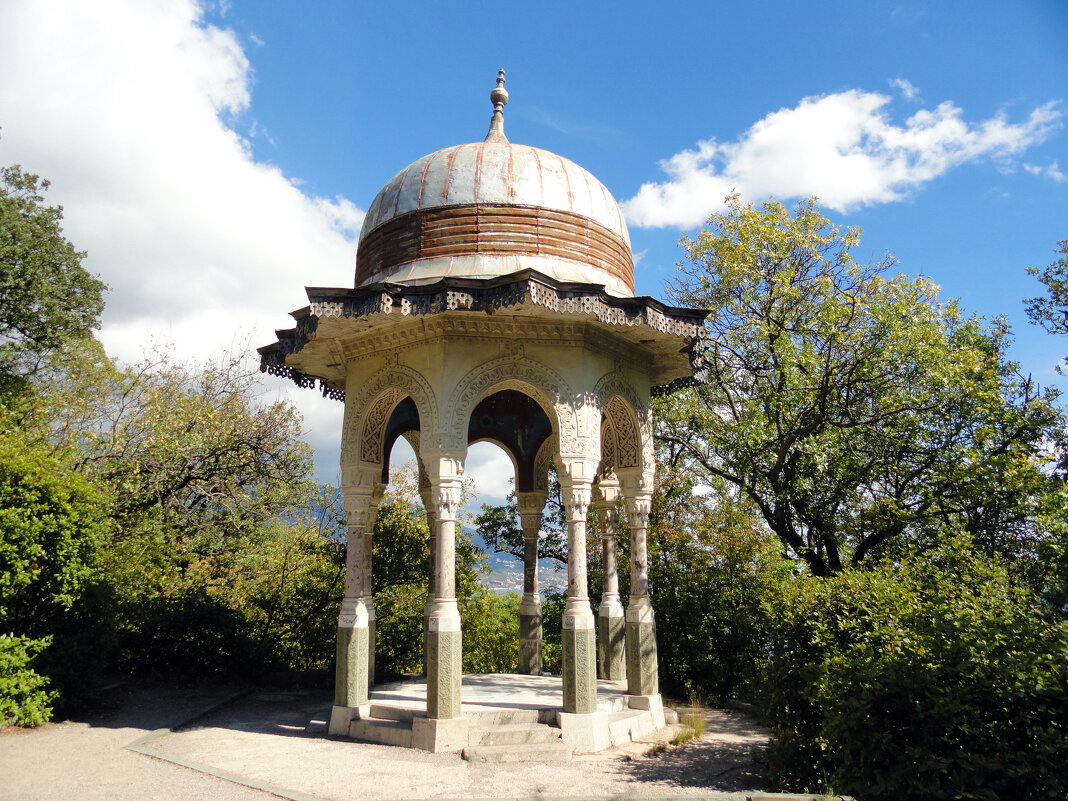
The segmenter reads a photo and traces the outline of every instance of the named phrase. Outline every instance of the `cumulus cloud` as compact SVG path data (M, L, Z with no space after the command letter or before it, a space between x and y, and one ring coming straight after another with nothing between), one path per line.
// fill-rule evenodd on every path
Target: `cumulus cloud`
M231 127L251 104L251 67L233 32L206 24L196 1L95 0L91 3L36 0L0 4L0 164L16 163L53 181L47 201L65 206L64 230L77 247L89 252L85 265L111 286L99 336L110 354L133 363L154 343L172 343L178 359L203 361L242 345L254 364L254 345L273 341L273 329L293 325L286 312L307 304L303 284L352 286L356 240L364 213L348 199L311 197L300 190L298 178L254 159L248 142ZM319 478L336 481L341 405L275 380L264 384L268 396L290 398L304 414L309 438L319 454ZM255 119L244 129L256 133Z
M95 0L89 3L36 0L32 3L7 3L0 10L0 116L0 163L17 163L54 181L48 201L65 205L65 230L74 243L90 253L85 265L112 286L100 336L112 355L135 360L149 339L172 340L179 356L204 358L227 346L238 329L259 341L269 342L274 328L292 324L285 313L306 303L301 284L351 286L356 238L364 213L347 199L310 197L276 167L255 161L248 144L227 122L250 108L251 66L233 32L206 24L195 0L149 3L132 0Z
M886 110L891 98L882 94L854 90L803 99L795 108L778 110L759 121L735 142L700 141L694 150L685 150L660 163L669 180L644 184L636 195L622 204L630 223L639 227L695 227L722 205L724 197L734 190L749 198L818 196L825 206L841 212L864 206L894 201L958 165L986 157L1010 157L1045 139L1061 120L1062 113L1054 102L1035 108L1023 122L1010 123L1002 113L974 125L964 121L962 110L947 100L932 110L920 109L901 125L892 122Z

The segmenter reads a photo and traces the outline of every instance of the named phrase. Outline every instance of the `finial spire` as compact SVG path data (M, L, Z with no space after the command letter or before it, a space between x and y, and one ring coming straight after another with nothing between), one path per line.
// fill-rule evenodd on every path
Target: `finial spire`
M492 91L490 96L491 102L495 105L488 133L485 138L484 142L508 143L503 128L503 109L509 99L508 91L504 88L505 78L505 70L500 68L496 82L496 86Z

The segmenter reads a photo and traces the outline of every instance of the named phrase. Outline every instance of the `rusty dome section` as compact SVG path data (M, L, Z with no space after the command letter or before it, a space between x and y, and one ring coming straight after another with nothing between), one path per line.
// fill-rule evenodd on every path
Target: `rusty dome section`
M607 189L587 171L560 156L535 148L498 140L450 147L419 159L396 175L376 196L364 221L357 258L356 288L383 281L414 285L429 283L445 278L491 278L531 268L558 280L604 285L607 292L618 297L634 297L633 264L629 235L621 210Z

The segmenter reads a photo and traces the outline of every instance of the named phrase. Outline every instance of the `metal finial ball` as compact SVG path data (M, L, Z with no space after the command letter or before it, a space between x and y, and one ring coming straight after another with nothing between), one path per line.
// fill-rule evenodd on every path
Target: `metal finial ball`
M505 73L504 69L500 69L498 74L496 87L492 90L490 98L495 107L502 107L508 103L509 95L503 85L505 82Z

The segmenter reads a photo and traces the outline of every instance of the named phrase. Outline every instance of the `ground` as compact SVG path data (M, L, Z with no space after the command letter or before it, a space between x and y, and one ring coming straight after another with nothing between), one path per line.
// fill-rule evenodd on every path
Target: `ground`
M327 739L311 721L324 721L332 701L328 691L250 691L224 686L197 686L177 682L125 684L108 691L105 712L36 728L0 730L0 799L65 799L150 801L154 799L260 800L281 797L298 801L424 799L537 798L688 796L744 799L762 787L752 753L766 742L768 733L743 712L704 709L705 734L689 743L647 756L654 743L633 743L625 750L578 758L573 763L488 765L467 763L457 756Z

